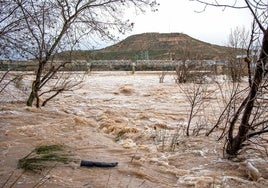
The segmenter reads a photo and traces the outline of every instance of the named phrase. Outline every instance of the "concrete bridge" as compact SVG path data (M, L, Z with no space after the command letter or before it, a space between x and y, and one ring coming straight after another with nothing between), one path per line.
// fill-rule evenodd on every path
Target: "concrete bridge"
M188 60L184 62L183 61L165 60L138 60L134 61L128 60L98 60L84 61L81 60L77 61L73 61L65 65L64 70L69 71L115 71L119 70L122 71L133 71L133 69L137 71L168 71L175 70L179 66L185 63L186 66L191 64L200 67L200 68L216 66L216 67L220 66L224 66L228 63L222 60L217 61L211 60ZM32 60L26 61L18 61L0 60L0 70L3 71L11 70L18 71L33 71L37 70L38 64L39 63ZM65 63L62 61L54 61L48 63L56 66Z

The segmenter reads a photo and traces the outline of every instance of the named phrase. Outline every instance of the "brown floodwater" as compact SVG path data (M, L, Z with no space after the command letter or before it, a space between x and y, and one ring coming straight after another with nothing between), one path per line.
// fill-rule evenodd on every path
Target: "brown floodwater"
M203 100L191 123L190 134L194 131L198 136L185 136L185 130L188 120L190 107L187 101L187 94L195 87L187 85L187 92L183 92L181 87L176 84L172 73L165 76L164 83L159 83L159 73L139 72L133 75L128 72L93 72L84 77L84 81L76 89L61 94L42 108L26 107L25 102L30 91L29 87L33 79L33 75L24 75L20 83L11 83L1 95L0 105L0 187L101 187L127 187L131 188L142 187L146 188L169 187L258 187L268 187L268 171L267 156L257 150L248 150L239 160L231 161L223 158L224 139L217 141L218 137L221 133L220 129L208 137L204 135L215 123L225 103L221 98L222 94L213 83L207 84L205 90L208 94ZM65 146L72 156L73 162L66 164L59 163L40 174L25 172L17 167L18 160L24 157L39 145L59 144ZM86 160L108 162L118 162L118 166L113 168L87 168L79 166L80 160ZM221 79L222 87L227 90L229 85L225 80ZM257 172L257 178L252 177L252 172Z

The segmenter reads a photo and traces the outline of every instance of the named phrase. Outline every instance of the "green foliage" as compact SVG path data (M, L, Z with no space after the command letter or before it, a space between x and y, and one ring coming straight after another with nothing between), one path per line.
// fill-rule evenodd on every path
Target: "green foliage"
M63 146L59 145L43 145L45 146L40 146L35 149L35 152L38 154L47 154L51 152L61 151L63 150Z
M29 154L25 157L19 160L18 163L18 168L19 168L37 173L39 173L48 168L48 167L55 166L57 162L64 163L68 163L70 160L70 156L65 153L63 146L59 145L43 145L45 146L40 146L36 148Z

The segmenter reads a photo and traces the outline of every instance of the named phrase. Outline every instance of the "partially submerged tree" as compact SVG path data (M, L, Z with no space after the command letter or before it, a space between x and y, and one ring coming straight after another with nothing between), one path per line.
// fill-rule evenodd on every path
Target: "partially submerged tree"
M175 67L175 73L174 78L176 83L193 83L191 82L198 83L202 83L207 81L206 78L211 77L214 71L212 71L212 66L204 60L202 59L205 59L202 55L201 51L192 52L192 46L190 42L186 41L179 46L177 50L179 51L180 55L179 57L174 57L179 59L177 59L177 64Z
M13 59L11 57L15 58L19 56L17 51L13 44L14 39L15 40L17 32L23 30L24 28L21 23L22 19L22 17L18 15L19 10L19 6L15 3L13 1L9 1L5 0L6 1L0 1L0 56L0 60L3 62L0 62L0 66L1 70L8 70L5 72L1 72L0 75L0 94L6 90L7 86L18 79L21 75L21 74L14 75L10 75L10 70L14 70L8 66L12 61Z
M38 67L35 79L32 84L32 89L29 97L27 101L27 106L32 106L36 99L36 107L40 107L40 94L45 92L47 95L47 91L42 91L44 88L55 75L59 71L66 66L66 64L71 63L72 59L68 61L54 63L53 58L54 54L66 50L71 50L77 48L80 42L88 36L109 39L113 39L116 37L111 33L115 32L124 33L134 25L124 18L123 13L124 9L129 8L133 8L137 11L144 11L147 6L153 9L157 5L156 1L150 0L63 0L42 0L38 1L32 0L15 0L13 1L3 1L11 4L14 8L10 8L7 14L13 15L23 28L19 30L11 35L12 40L2 44L5 46L10 42L12 45L12 51L18 51L21 57L28 59L31 58L38 62ZM63 85L49 91L53 93L46 99L50 99L63 91L70 88L70 84L65 81ZM1 12L2 10L2 0L1 2Z
M187 136L194 135L198 135L202 125L200 126L196 126L195 129L191 129L193 130L192 133L190 131L193 120L197 117L199 117L200 119L202 113L204 112L204 105L206 101L206 99L211 93L208 92L206 84L200 84L193 81L193 82L185 84L179 84L179 87L185 96L186 100L189 105L189 113L187 118L186 135ZM198 123L194 123L197 125L198 125Z
M229 41L228 45L231 49L227 57L228 57L227 70L226 74L230 77L233 82L241 82L243 77L248 73L247 68L247 66L243 58L244 58L247 46L247 42L248 34L243 26L243 28L235 27L237 28L232 29L229 35Z
M227 142L226 153L231 156L237 155L244 145L246 141L248 141L252 138L258 136L260 137L263 134L268 132L267 118L267 114L262 112L263 106L266 106L266 98L264 95L267 91L267 67L268 41L268 37L267 20L268 16L267 13L267 9L268 3L260 0L244 0L243 2L239 1L240 4L236 1L226 3L226 1L213 1L194 0L205 5L205 10L207 6L213 6L227 8L246 9L250 10L254 19L254 23L258 26L260 32L255 32L253 28L249 46L253 44L254 39L255 41L256 34L261 33L260 35L256 35L262 38L262 41L260 47L260 53L256 65L255 72L252 79L249 74L249 90L247 95L241 103L235 112L230 122L227 137ZM248 64L253 63L251 58L248 53L245 60Z

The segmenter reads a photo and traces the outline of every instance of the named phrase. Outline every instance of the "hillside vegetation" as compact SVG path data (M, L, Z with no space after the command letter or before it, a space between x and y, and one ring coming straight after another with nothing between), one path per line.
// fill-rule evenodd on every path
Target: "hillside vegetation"
M179 33L144 33L130 36L118 43L108 47L99 50L89 51L81 51L81 50L72 52L72 59L81 60L141 60L145 59L164 60L169 60L192 59L225 59L226 54L228 54L229 48L227 47L215 45L200 41L189 36L185 34ZM65 52L56 56L60 59L66 59L70 54L70 52Z

